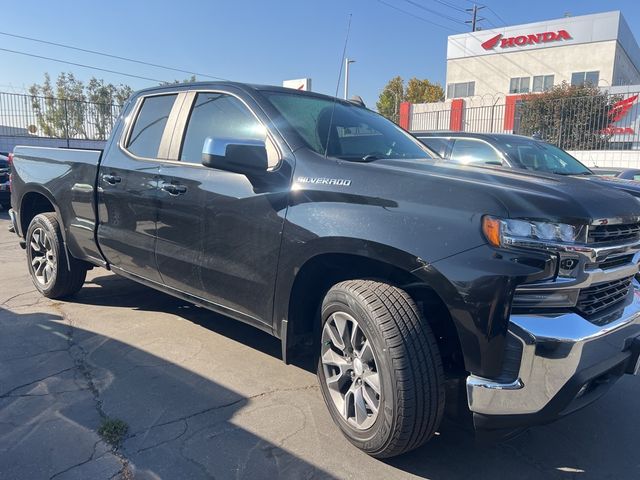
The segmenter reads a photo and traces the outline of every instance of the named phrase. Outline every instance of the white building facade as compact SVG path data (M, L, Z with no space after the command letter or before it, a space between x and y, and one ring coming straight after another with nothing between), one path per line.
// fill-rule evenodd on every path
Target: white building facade
M570 84L590 83L603 88L640 84L640 48L620 11L610 12L566 18L448 36L446 87L446 99L473 98L487 104L492 97L544 91L552 86L566 82Z

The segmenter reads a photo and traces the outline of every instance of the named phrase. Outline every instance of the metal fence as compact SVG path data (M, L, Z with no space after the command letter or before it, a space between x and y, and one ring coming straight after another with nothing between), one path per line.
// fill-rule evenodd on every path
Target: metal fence
M118 105L105 104L20 94L6 93L0 92L0 136L52 138L82 140L106 140L122 108Z
M529 135L535 135L566 150L640 150L640 120L639 93L633 92L622 94L611 94L588 97L575 97L542 102L530 96L510 104L506 103L482 106L467 107L456 113L452 111L450 104L443 108L420 112L420 108L431 108L429 104L414 106L410 120L410 131L432 131L456 129L478 133L509 133Z

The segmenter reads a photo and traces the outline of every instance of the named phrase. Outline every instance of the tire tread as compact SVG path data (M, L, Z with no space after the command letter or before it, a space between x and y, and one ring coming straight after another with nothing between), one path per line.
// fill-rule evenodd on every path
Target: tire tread
M81 289L86 279L87 268L84 266L83 262L70 255L66 249L59 222L55 213L51 212L45 212L37 215L32 221L29 230L34 221L41 221L54 236L58 252L56 277L53 286L49 290L41 289L34 278L34 283L40 292L48 298L55 299L68 297Z
M443 416L445 397L443 366L435 336L428 324L422 317L416 304L406 291L391 285L371 280L349 280L337 284L331 289L348 293L358 298L361 303L376 322L388 347L393 372L392 377L397 395L397 400L395 424L385 445L378 452L367 452L381 458L394 456L419 447L431 438L439 426Z

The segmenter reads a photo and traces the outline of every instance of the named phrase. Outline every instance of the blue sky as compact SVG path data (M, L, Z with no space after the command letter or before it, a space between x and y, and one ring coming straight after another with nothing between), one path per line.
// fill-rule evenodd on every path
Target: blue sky
M415 76L443 83L446 69L446 35L468 31L468 27L419 8L416 4L462 21L466 15L458 10L470 7L472 2L465 0L382 0L386 3L440 25L436 26L387 6L378 0L280 0L264 1L228 0L206 1L158 1L154 2L111 0L105 2L39 1L7 2L2 11L0 31L44 39L235 80L279 85L284 79L306 77L313 78L313 90L330 94L335 92L348 16L353 14L347 55L358 60L351 68L350 93L362 95L368 105L373 106L381 89L390 78L398 74L406 79ZM613 2L532 0L525 2L487 0L481 14L490 21L480 23L486 28L562 17L567 12L576 15L620 9L636 36L640 39L640 11L635 0ZM60 71L72 71L79 79L87 79L93 75L114 83L128 83L135 89L153 85L152 81L131 78L0 51L0 91L19 91L42 79L44 71L55 77ZM170 80L189 76L181 74L0 35L0 48L26 52L153 78Z

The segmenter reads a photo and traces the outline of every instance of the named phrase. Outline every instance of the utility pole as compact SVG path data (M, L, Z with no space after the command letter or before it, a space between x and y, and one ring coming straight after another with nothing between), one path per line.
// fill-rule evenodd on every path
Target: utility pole
M477 15L478 10L479 10L486 7L482 6L479 6L476 4L474 4L473 8L464 9L467 10L465 11L471 12L472 18L471 20L465 21L465 23L470 24L472 28L472 32L475 32L477 29L477 22L484 20L486 19L482 18L478 18Z
M345 61L345 71L344 92L344 100L348 99L349 74L349 67L351 63L355 63L356 61L352 59L346 58Z

